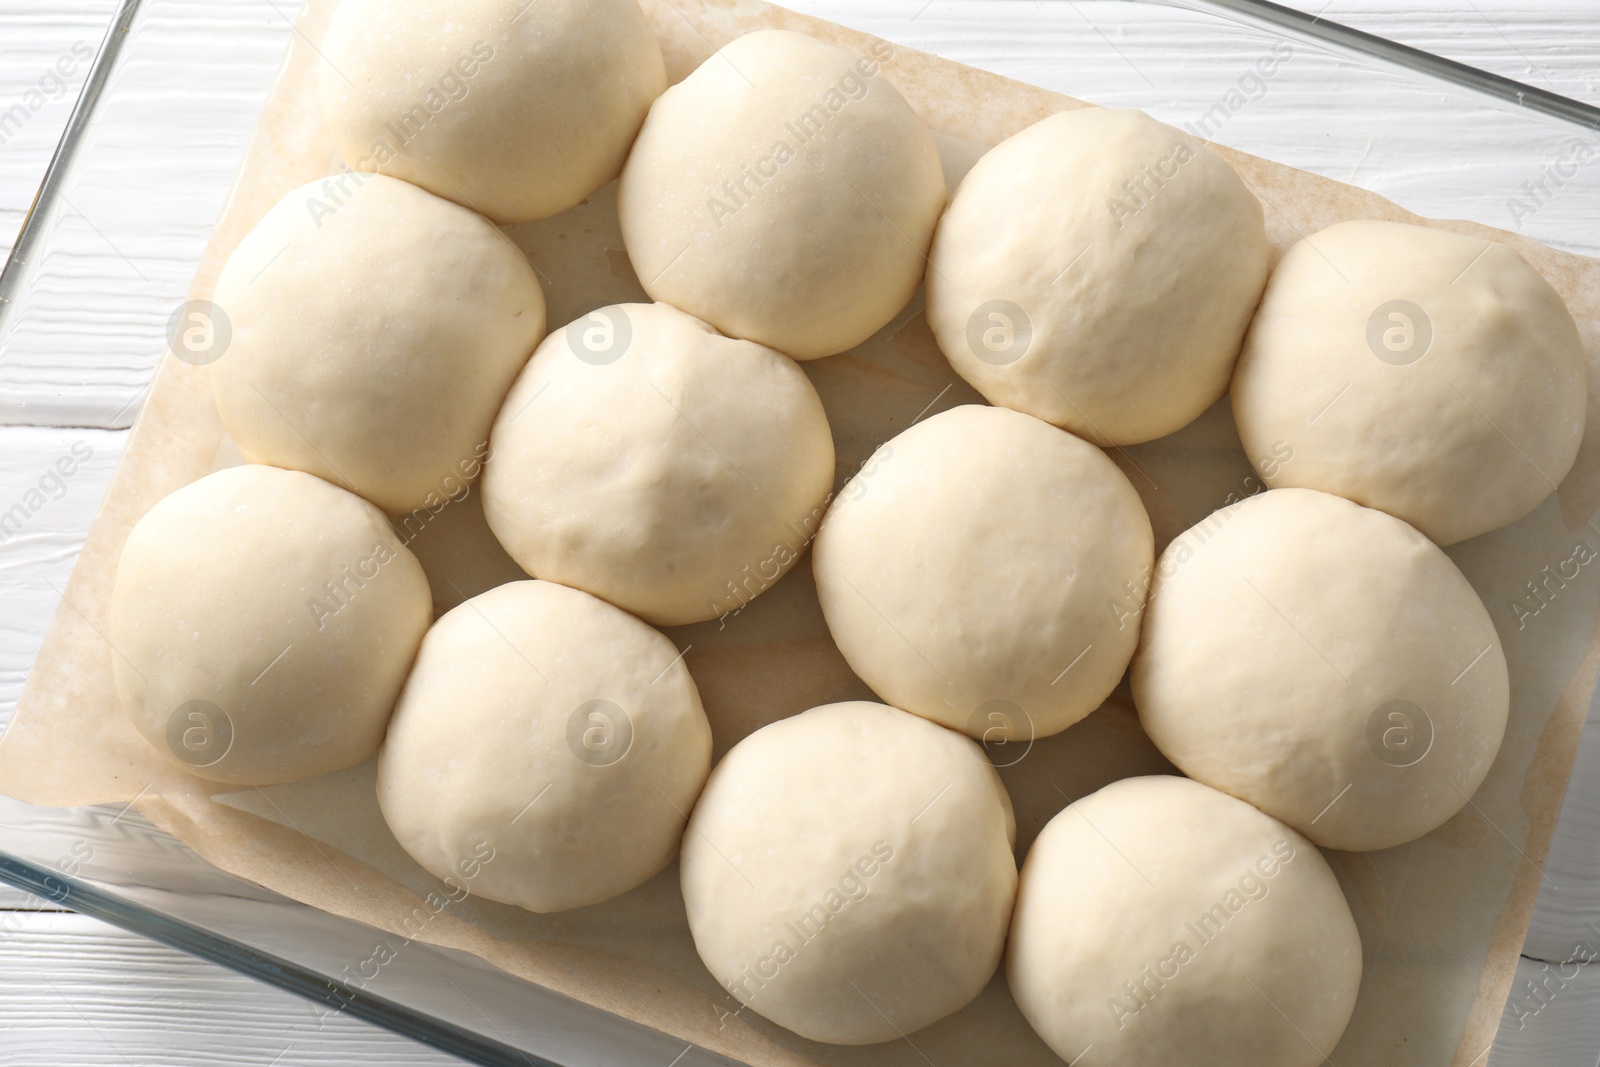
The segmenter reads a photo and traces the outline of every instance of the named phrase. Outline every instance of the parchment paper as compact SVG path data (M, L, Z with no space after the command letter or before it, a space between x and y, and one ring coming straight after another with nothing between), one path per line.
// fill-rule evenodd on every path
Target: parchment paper
M1058 1064L1016 1011L999 976L971 1007L903 1041L857 1049L805 1042L739 1007L699 965L684 921L675 866L620 900L547 918L471 897L434 914L426 899L441 886L407 858L386 830L374 802L372 764L296 785L228 791L178 771L138 736L116 704L105 638L107 603L120 547L132 523L165 494L238 456L225 439L202 372L169 356L162 366L0 748L0 791L42 805L128 802L219 867L303 902L374 926L375 949L413 938L468 951L511 973L753 1065L963 1063ZM1578 320L1589 357L1589 430L1576 467L1552 498L1522 522L1449 550L1486 601L1504 640L1512 681L1512 717L1497 764L1467 809L1425 840L1377 854L1329 853L1361 928L1367 970L1355 1017L1332 1062L1367 1067L1481 1063L1492 1040L1521 946L1597 669L1600 567L1572 566L1579 544L1600 548L1600 424L1593 383L1600 370L1600 263L1467 222L1425 223L1510 243L1561 291ZM756 727L823 702L870 695L829 641L805 562L735 618L668 631L686 655L715 728L717 756ZM878 445L924 414L981 399L950 372L925 323L919 296L887 327L851 353L803 365L822 397L836 437L840 485ZM335 153L316 111L317 51L334 0L311 0L236 187L199 268L191 295L209 297L220 265L242 235L286 190L331 170ZM901 47L883 70L937 132L952 185L985 147L1050 113L1085 104ZM1172 770L1141 733L1124 687L1097 713L1002 771L1019 813L1019 858L1045 822L1068 802L1122 776ZM1144 497L1161 545L1217 507L1261 488L1240 450L1225 400L1176 436L1111 453ZM645 299L621 246L611 186L562 216L507 231L541 271L553 327L606 302ZM676 82L727 40L767 25L799 29L864 55L874 38L748 0L644 0ZM1219 147L1263 201L1275 249L1339 220L1364 216L1422 222L1374 194ZM442 510L411 542L431 574L440 611L460 598L521 575L488 534L475 494ZM343 976L359 981L359 960Z

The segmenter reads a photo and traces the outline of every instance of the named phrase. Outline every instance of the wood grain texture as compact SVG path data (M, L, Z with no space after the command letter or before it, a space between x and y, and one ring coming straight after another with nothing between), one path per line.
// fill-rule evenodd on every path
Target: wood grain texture
M8 721L26 675L82 543L87 524L92 520L121 451L126 433L92 429L0 426L0 603L6 606L0 614L0 722Z
M219 1065L262 1067L344 1067L360 1063L426 1067L460 1063L456 1059L340 1014L323 1017L307 1001L82 916L59 912L9 912L0 918L0 1063L100 1067Z
M185 295L197 259L228 195L230 184L286 46L295 4L268 0L148 0L138 23L136 58L121 65L109 85L108 94L80 147L76 165L85 176L45 222L51 246L41 255L17 313L0 336L0 424L80 425L118 429L131 425L139 398L163 350L167 319Z
M0 6L0 173L0 258L8 254L88 71L89 60L100 45L115 0L53 0L49 4L14 2Z
M271 0L159 0L150 59L126 71L103 126L86 145L98 175L56 223L62 238L34 293L37 314L0 341L0 516L23 504L27 520L0 534L0 726L10 711L160 352L166 317L182 296L285 42L294 4ZM323 1025L304 1003L255 982L8 890L0 890L0 1064L435 1064L455 1061L347 1018ZM1298 45L1293 63L1214 132L1217 140L1380 191L1414 210L1514 228L1563 247L1600 254L1600 163L1524 219L1510 205L1572 138L1571 130L1489 113L1459 94L1416 91L1390 73L1362 71ZM990 70L1102 103L1140 106L1175 124L1196 122L1243 77L1270 39L1249 28L1209 29L1204 17L1151 5L991 0L795 0L789 6ZM1490 1064L1593 1067L1600 1052L1600 967L1578 965L1586 946L1600 947L1600 800L1600 722L1591 720L1546 870L1556 889L1542 896L1507 1017ZM1310 0L1294 6L1590 102L1600 102L1600 23L1592 0ZM66 118L86 65L68 63L79 40L97 48L114 0L0 0L0 117L19 104L27 114L0 141L0 246L8 248ZM91 453L59 491L48 473L80 442ZM138 185L145 211L126 213L124 183ZM49 74L59 61L72 69L59 92Z
M1524 959L1519 965L1516 979L1489 1063L1490 1067L1594 1067L1600 1044L1600 964L1579 965L1568 955L1554 964ZM1600 934L1590 934L1588 944L1600 949Z
M1312 0L1289 5L1408 45L1590 103L1600 103L1600 69L1594 61L1595 6L1588 0L1540 0L1530 3L1485 3L1474 0L1423 0L1417 3L1374 2L1370 0Z

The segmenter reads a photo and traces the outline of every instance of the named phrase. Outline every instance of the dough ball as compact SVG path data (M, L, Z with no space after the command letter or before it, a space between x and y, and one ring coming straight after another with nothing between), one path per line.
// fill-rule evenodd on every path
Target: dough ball
M135 524L122 550L111 599L109 626L116 690L133 723L152 745L200 777L228 784L261 785L294 781L350 767L375 752L431 614L430 588L421 566L374 505L308 474L254 464L214 472L164 498Z
M797 32L764 29L732 41L662 96L652 108L623 170L617 205L627 251L648 294L708 321L724 333L765 344L798 359L820 358L852 348L886 324L909 301L923 277L925 256L946 192L940 159L931 134L885 75L882 66L893 50L883 42L861 57Z
M625 304L600 308L543 341L513 388L494 428L484 488L485 515L507 552L532 575L588 591L661 626L682 625L730 613L769 588L791 568L819 526L834 475L834 450L824 410L811 382L793 361L766 347L721 336L698 320L664 304Z
M1576 325L1558 293L1515 252L1503 245L1436 229L1364 219L1332 226L1292 246L1273 274L1244 347L1232 388L1233 415L1249 456L1266 457L1292 449L1291 461L1257 466L1269 487L1297 486L1334 493L1405 519L1439 544L1450 544L1504 526L1526 515L1551 494L1573 464L1583 434L1586 399L1585 359Z
M820 602L831 634L851 667L879 696L893 705L986 740L1028 740L1060 732L1098 708L1120 679L1134 650L1153 549L1151 524L1131 483L1099 449L1038 419L1002 408L963 405L926 419L884 444L839 494L815 542L813 565Z
M1331 869L1317 849L1292 829L1237 800L1185 778L1154 776L1120 780L1068 806L1048 823L1031 848L1023 867L1006 963L1011 992L1029 1023L1062 1059L1075 1062L1092 1045L1084 1063L1107 1067L1319 1067L1337 1045L1354 1008L1362 971L1362 950L1354 920Z
M1254 804L1325 847L1357 851L1389 848L1422 836L1455 815L1483 780L1498 751L1510 707L1507 668L1498 634L1476 592L1446 554L1405 522L1337 497L1303 489L1282 489L1251 497L1215 513L1171 543L1157 567L1131 683L1144 730L1167 757L1189 776Z
M982 157L959 185L933 244L927 281L927 319L952 366L991 402L1034 415L1102 445L1140 442L1172 433L1195 419L1225 393L1243 338L1267 278L1270 254L1261 205L1228 164L1198 141L1136 110L1088 108L1053 115L1009 138Z
M366 0L341 0L328 31L320 80L322 108L346 162L358 171L376 171L406 180L505 224L543 218L575 205L616 177L652 102L667 86L662 54L648 22L635 0Z
M729 993L765 1017L811 1040L856 1045L896 1040L963 1007L982 990L998 966L1016 886L1013 813L997 773L972 741L911 715L870 701L825 705L764 727L735 746L712 773L684 841L680 874L691 932L703 962Z
M208 370L224 424L248 460L308 471L365 497L394 515L457 495L479 472L492 419L518 371L544 333L544 303L537 277L523 255L481 216L399 180L378 175L344 174L302 187L282 199L242 241L221 272L213 301L231 321L231 341Z
M710 766L711 734L694 682L672 642L642 622L584 592L542 581L521 581L491 589L448 612L427 632L379 758L377 790L381 810L396 839L417 862L438 877L467 881L472 894L546 913L607 901L645 882L670 862Z

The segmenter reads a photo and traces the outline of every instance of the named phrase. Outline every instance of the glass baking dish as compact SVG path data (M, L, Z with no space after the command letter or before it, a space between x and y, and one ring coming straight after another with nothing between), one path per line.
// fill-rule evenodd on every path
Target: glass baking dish
M1425 216L1468 219L1517 231L1560 248L1600 256L1600 109L1260 0L1190 0L1167 4L1090 0L1029 4L1013 0L807 0L790 6L906 45L1102 104L1134 106L1210 139L1374 190ZM164 347L167 315L183 300L295 29L296 10L280 0L123 0L0 285L0 425L80 426L99 433L112 453L132 423ZM372 950L374 930L294 902L215 869L125 806L46 810L0 796L0 880L301 994L319 1016L347 1012L481 1064L724 1064L719 1056L511 977L467 955L410 942L373 978L356 972ZM1596 935L1586 922L1600 915L1600 860L1592 840L1600 815L1600 723L1594 705L1546 869L1565 890L1541 896L1518 975L1538 983L1555 965L1569 994L1549 1011L1509 1010L1488 1063L1593 1064L1600 1049L1600 974L1571 960L1571 946ZM68 573L71 557L29 561L4 595L38 616L6 620L36 646ZM72 492L103 495L110 467L83 471ZM17 688L0 688L0 727L10 721Z

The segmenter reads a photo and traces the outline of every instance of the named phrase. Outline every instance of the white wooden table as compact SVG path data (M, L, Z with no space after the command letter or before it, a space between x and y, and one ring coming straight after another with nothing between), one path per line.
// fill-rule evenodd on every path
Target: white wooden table
M457 1061L343 1016L321 1023L310 1006L285 993L0 887L0 1065L279 1064L433 1064ZM62 584L121 450L127 419L108 419L106 404L89 401L77 412L71 395L57 395L37 420L17 416L18 407L0 396L0 505L7 506L35 484L45 467L79 440L89 444L94 455L64 496L39 508L22 534L0 543L0 725L7 720L53 607L47 588L23 577L43 573ZM1590 102L1600 101L1600 0L1298 0L1293 6ZM112 0L0 0L0 117L0 179L0 255L9 249L112 11ZM1001 41L1011 61L1035 48L1043 72L1049 56L1032 31L1041 5L969 0L790 0L790 6L985 67ZM1600 981L1589 967L1540 1013L1541 1027L1496 1054L1494 1063L1593 1065L1600 1054ZM1568 796L1567 854L1577 857L1600 836L1600 788L1590 779ZM970 44L949 32L953 8L977 5L989 13L985 34ZM1588 1020L1588 1035L1561 1047L1542 1036L1551 1021ZM1537 982L1547 965L1525 958L1523 974ZM1585 746L1599 745L1593 722ZM123 380L149 368L124 367ZM292 15L294 4L285 0L275 8Z

